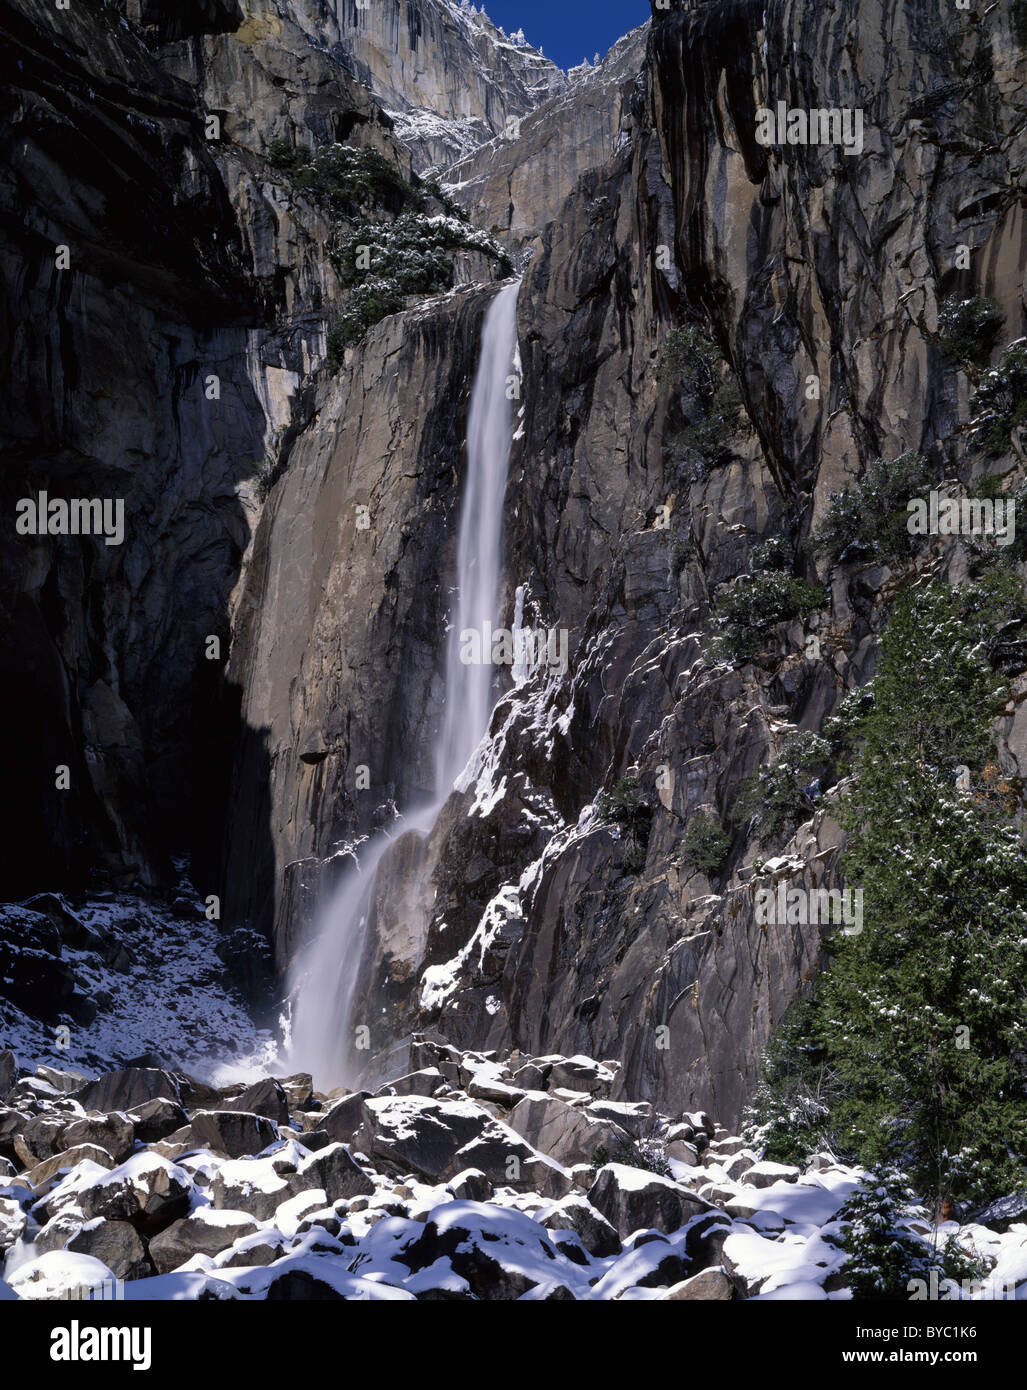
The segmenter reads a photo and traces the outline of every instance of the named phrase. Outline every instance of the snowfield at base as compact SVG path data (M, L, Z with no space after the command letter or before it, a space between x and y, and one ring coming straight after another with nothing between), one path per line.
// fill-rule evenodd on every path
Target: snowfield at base
M73 969L80 989L103 1002L95 1019L87 1026L70 1025L65 1046L58 1046L54 1029L31 1017L0 997L0 1039L23 1063L94 1072L117 1067L148 1052L157 1053L169 1066L218 1083L240 1075L263 1076L275 1058L276 1046L271 1031L256 1027L216 956L216 948L222 939L217 923L207 919L202 901L189 879L186 861L175 861L179 880L168 904L132 894L112 894L68 902L75 916L91 931L125 952L120 970L108 964L94 951L62 946L62 957Z

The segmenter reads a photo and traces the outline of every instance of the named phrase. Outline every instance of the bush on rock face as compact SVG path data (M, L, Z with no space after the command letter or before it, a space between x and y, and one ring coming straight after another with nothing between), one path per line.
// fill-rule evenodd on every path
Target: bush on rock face
M997 341L1004 317L1000 307L994 300L979 295L968 298L953 294L946 297L939 306L938 323L940 355L945 365L969 368L984 366Z
M1027 340L1018 340L1005 350L997 367L985 373L972 401L974 424L971 441L989 457L997 457L1011 448L1013 432L1027 423Z
M743 784L731 815L737 823L748 823L762 843L781 840L788 837L802 822L813 815L822 790L823 776L830 763L832 750L828 741L810 731L803 731L787 738L778 757Z
M363 222L336 239L328 253L347 295L342 311L333 319L328 335L328 363L334 371L341 361L342 349L358 341L372 325L403 308L408 297L431 295L450 288L453 282L453 254L460 250L476 250L495 260L502 269L510 269L507 255L489 234L471 228L454 217L407 212L390 222Z
M732 584L715 603L712 616L713 640L708 644L707 653L712 660L727 660L733 663L746 661L756 656L765 647L768 631L779 623L807 617L827 604L827 596L823 589L782 571L771 571L753 578L746 576Z
M907 503L930 487L935 479L934 471L922 455L909 451L892 460L878 459L872 463L859 482L832 496L822 522L808 543L809 550L835 564L857 561L875 561L886 563L907 558L918 544L918 537L909 533Z
M637 873L644 867L653 811L644 794L637 779L632 777L620 777L610 791L601 793L597 800L596 807L599 820L620 826L627 841L623 864L629 873Z
M719 823L706 813L700 812L690 817L682 841L682 854L685 859L703 872L714 873L721 867L731 846L731 836L723 830Z
M686 481L699 481L714 467L730 458L730 440L740 423L742 397L735 375L728 369L720 350L692 324L672 329L663 344L655 366L655 376L661 386L672 388L676 395L676 407L684 421L678 429L669 433L665 442L665 453L675 476L671 482L680 486L682 467L692 464Z

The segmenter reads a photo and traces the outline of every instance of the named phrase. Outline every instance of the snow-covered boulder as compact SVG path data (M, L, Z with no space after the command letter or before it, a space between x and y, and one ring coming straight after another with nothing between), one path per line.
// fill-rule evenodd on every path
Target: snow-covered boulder
M620 1164L608 1164L599 1170L596 1180L588 1194L588 1200L614 1227L622 1237L641 1229L653 1229L667 1233L676 1231L694 1217L710 1210L710 1204L696 1194L687 1190L672 1180L647 1170Z

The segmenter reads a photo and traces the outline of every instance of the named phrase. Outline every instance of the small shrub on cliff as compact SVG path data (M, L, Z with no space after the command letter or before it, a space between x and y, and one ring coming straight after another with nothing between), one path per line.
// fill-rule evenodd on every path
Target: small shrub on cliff
M979 296L967 298L954 294L946 297L939 306L938 321L940 359L947 365L971 368L984 366L998 339L1004 316L998 304L993 300Z
M821 524L807 545L814 554L823 554L832 564L874 560L884 563L905 558L912 553L918 538L909 533L907 503L930 487L934 477L933 471L922 455L908 452L891 461L879 459L872 463L858 484L833 495Z
M274 482L275 472L275 465L272 460L266 458L259 460L255 460L249 465L254 478L256 491L260 501L266 501L271 491Z
M407 296L425 296L449 289L453 280L453 252L462 249L476 249L497 260L502 268L509 269L509 260L502 248L488 234L471 228L451 217L407 212L391 222L362 223L338 238L329 250L329 257L344 288L349 291L343 308L332 323L334 358L338 362L340 349L358 341L374 323L404 308Z
M685 418L684 426L668 437L668 455L674 463L681 464L684 451L692 451L711 463L719 463L729 455L729 439L738 425L742 399L738 384L718 348L692 324L673 329L664 341L655 366L655 376L660 385L673 387L679 392L681 409Z
M601 792L596 803L598 820L608 823L617 824L622 830L627 843L624 858L624 864L629 873L638 873L644 866L653 812L651 806L645 798L637 779L629 777L620 777L609 792Z
M784 537L775 535L767 538L754 546L751 555L752 569L765 572L791 569L794 562L794 550L790 542Z
M1027 423L1027 340L1018 340L1005 350L997 367L985 373L972 400L973 419L972 443L990 457L996 457L1011 449L1013 432Z
M781 841L791 835L799 825L813 815L821 793L823 777L831 763L832 747L826 739L810 731L802 731L786 739L778 756L771 764L743 783L732 811L732 818L738 823L748 823L762 843Z
M742 576L717 600L712 613L712 625L717 634L707 649L712 660L744 661L752 658L762 649L769 629L779 623L805 617L827 605L827 596L823 589L795 576L779 571L770 571L754 577Z
M267 147L266 158L273 167L286 174L293 188L317 200L335 217L345 218L357 215L363 210L373 207L396 213L419 200L399 170L375 150L334 144L323 146L313 151L291 146L286 140L275 139Z
M682 841L683 858L705 873L716 873L723 863L731 846L732 837L724 831L718 822L705 813L700 812L690 817Z

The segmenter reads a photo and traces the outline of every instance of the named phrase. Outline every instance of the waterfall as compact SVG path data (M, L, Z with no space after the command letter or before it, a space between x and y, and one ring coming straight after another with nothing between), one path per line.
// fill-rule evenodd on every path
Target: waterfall
M506 388L517 350L517 303L519 280L498 291L485 314L479 360L471 394L467 438L467 474L461 511L457 560L457 597L446 644L444 716L434 752L434 792L429 804L407 812L396 824L364 841L355 851L357 865L348 871L315 921L308 941L289 972L289 992L293 1000L289 1064L313 1073L320 1086L356 1081L357 1068L351 1049L351 1020L358 975L367 948L372 901L378 872L397 837L411 831L429 834L456 781L487 729L491 710L492 652L482 651L480 664L461 660L461 634L494 622L499 596L503 505L512 435L512 411Z

